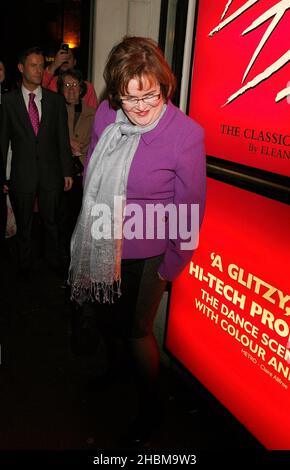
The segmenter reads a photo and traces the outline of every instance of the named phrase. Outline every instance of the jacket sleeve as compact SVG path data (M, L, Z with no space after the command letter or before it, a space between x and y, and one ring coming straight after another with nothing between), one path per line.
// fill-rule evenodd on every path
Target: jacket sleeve
M4 160L3 158L1 148L0 150L0 190L2 193L2 187L5 181L6 177L4 164Z
M7 111L7 107L6 96L2 97L2 102L0 105L0 149L1 157L4 168L4 176L6 173L7 159L10 137L10 132L9 119Z
M73 163L70 145L68 125L68 121L67 112L64 99L61 95L56 95L59 99L58 127L59 144L59 148L61 164L63 177L72 176L73 172Z
M96 112L92 128L90 143L88 149L85 164L84 163L83 182L85 178L89 161L101 135L105 128L110 124L115 121L116 112L114 110L110 109L107 101L103 101L99 106Z
M95 116L92 128L90 143L89 144L85 162L84 166L83 177L83 181L85 180L88 164L92 155L94 149L98 141L98 130L97 115L99 110L98 110Z
M204 145L204 134L203 129L198 126L197 131L191 133L181 146L180 150L176 150L179 154L176 170L174 196L174 204L177 209L178 219L178 235L176 239L169 239L163 260L158 271L162 278L170 281L174 280L190 260L198 241L198 234L203 218L205 206L206 182L206 167ZM192 213L192 204L197 204L198 221L195 212ZM182 204L184 212L179 212Z

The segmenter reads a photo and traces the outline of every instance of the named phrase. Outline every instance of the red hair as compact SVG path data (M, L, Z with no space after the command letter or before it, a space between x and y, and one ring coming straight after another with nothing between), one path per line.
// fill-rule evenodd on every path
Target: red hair
M156 82L160 85L161 94L165 101L173 97L176 86L176 79L165 58L162 51L153 39L141 37L132 37L126 36L123 40L112 49L108 57L104 73L104 77L106 84L106 90L108 99L113 109L117 109L121 107L120 96L126 94L129 82L133 78L139 80L140 90L143 86L142 79L146 76L151 83Z

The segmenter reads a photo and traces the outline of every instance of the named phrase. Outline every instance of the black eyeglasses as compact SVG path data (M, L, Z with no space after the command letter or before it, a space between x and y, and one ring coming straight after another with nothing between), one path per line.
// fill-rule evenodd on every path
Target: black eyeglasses
M125 98L120 98L120 102L128 107L132 108L136 106L137 106L140 101L143 101L143 103L153 106L157 104L160 99L161 95L161 93L157 93L159 94L149 95L142 98L129 97Z

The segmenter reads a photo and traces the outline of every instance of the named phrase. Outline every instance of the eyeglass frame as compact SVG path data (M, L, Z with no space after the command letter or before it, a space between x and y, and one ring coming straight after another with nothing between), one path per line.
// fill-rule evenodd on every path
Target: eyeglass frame
M81 84L79 83L74 82L72 83L64 83L63 81L63 85L64 89L77 88L81 86Z
M122 105L127 105L131 108L133 108L137 106L140 101L143 101L144 104L148 104L150 106L154 107L154 104L150 103L145 103L147 102L143 100L149 99L156 98L156 103L160 100L161 96L161 92L158 93L153 95L145 96L141 98L133 98L135 97L127 98L119 98L119 102L120 101ZM133 100L134 104L132 104L132 102Z

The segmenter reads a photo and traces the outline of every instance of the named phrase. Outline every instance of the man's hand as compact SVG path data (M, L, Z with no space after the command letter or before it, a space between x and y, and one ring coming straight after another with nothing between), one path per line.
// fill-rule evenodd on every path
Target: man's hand
M9 191L9 190L8 186L4 184L3 187L3 193L7 194Z
M64 178L64 191L67 191L71 189L73 184L73 178L69 176L65 177Z

